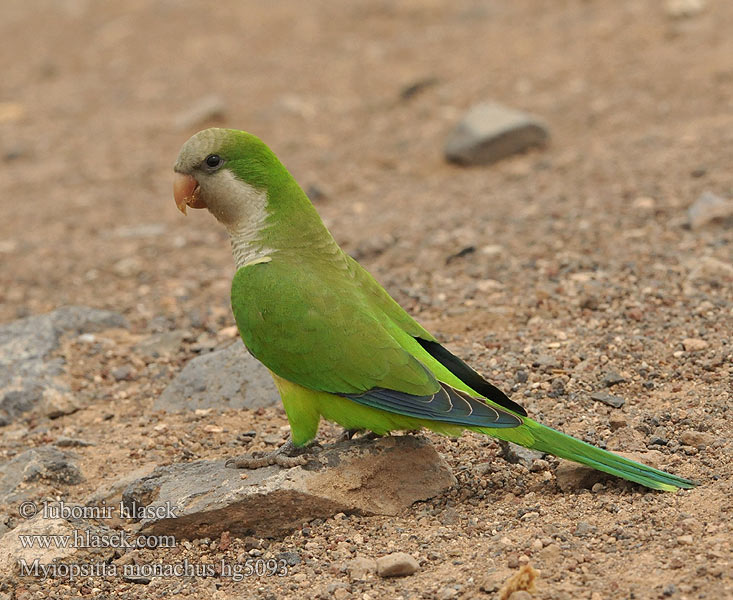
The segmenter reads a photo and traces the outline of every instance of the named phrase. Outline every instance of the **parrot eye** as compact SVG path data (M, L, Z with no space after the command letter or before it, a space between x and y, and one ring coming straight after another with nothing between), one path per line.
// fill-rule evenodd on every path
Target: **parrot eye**
M210 169L216 169L222 165L224 161L219 155L215 154L210 154L212 155L207 156L204 162L205 166Z

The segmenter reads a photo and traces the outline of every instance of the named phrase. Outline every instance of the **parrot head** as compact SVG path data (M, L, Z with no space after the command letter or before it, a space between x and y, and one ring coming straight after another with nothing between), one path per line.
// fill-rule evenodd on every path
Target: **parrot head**
M227 227L234 227L238 224L261 216L253 213L266 210L268 189L275 183L272 179L284 169L275 156L264 143L249 133L230 129L212 128L198 132L184 143L174 167L175 174L173 188L176 205L185 215L187 207L206 208Z

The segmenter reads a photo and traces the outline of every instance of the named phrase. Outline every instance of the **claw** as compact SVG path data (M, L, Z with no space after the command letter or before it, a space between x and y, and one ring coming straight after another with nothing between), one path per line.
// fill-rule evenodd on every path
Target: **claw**
M250 469L255 469L268 466L277 465L283 468L291 468L295 466L303 465L308 462L308 457L304 455L304 449L296 447L291 439L274 451L261 456L244 455L227 459L224 466L229 468ZM317 443L308 447L308 449L318 445Z

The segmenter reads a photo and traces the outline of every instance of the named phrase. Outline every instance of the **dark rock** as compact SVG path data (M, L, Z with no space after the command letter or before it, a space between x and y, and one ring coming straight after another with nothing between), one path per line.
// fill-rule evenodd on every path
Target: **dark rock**
M4 464L0 468L0 502L7 503L14 502L27 496L29 490L24 485L22 490L17 489L23 484L43 481L66 484L77 484L83 480L80 470L76 463L76 455L58 449L49 445L30 449L23 452Z
M625 399L621 397L614 395L604 391L600 391L590 394L591 399L602 402L612 407L617 408L622 407L625 403Z
M171 412L189 412L197 409L212 408L218 410L254 408L276 404L279 400L279 395L270 374L264 366L250 355L242 343L238 341L223 349L205 354L189 361L183 369L156 400L153 409Z
M609 371L602 377L601 383L606 387L611 387L618 384L626 382L626 380L623 376L618 373L614 371Z
M123 494L123 502L131 511L136 506L147 506L149 510L172 507L176 518L157 517L142 519L142 531L151 534L167 534L182 538L218 537L225 530L236 536L279 537L301 527L304 521L332 516L338 513L373 515L395 515L417 501L436 496L455 484L455 479L446 463L426 439L412 436L399 436L368 440L349 440L325 447L305 465L286 469L274 466L244 471L224 467L225 460L180 463L157 468L153 473L132 483Z
M547 142L549 135L545 125L530 115L495 103L480 103L470 109L449 136L445 145L446 158L450 161L465 165L485 165L535 146L542 146Z
M531 467L535 460L541 459L544 457L545 453L529 449L513 443L500 440L499 443L502 449L502 456L509 462L513 464L521 464L527 468Z

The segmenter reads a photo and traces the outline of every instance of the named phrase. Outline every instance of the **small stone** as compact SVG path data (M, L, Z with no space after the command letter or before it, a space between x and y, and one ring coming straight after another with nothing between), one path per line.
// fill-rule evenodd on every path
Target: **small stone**
M348 574L351 580L357 580L362 581L367 579L369 575L377 572L377 562L373 559L365 557L361 557L357 556L357 557L347 562L345 566L345 570Z
M545 453L523 447L513 443L500 440L499 443L502 449L502 456L509 462L513 464L521 464L529 468L530 468L535 461L544 457Z
M534 117L522 112L494 103L480 103L471 108L457 125L446 141L445 152L447 160L464 165L487 165L529 148L544 145L550 137L546 126Z
M533 362L533 367L541 367L549 370L552 369L558 368L561 366L558 360L553 356L545 354L540 354Z
M625 403L625 399L619 396L614 395L604 391L599 391L593 393L590 395L591 399L602 402L614 408L621 408Z
M627 421L625 417L621 416L613 416L609 418L609 426L612 431L615 431L626 426L627 426Z
M711 445L715 439L713 435L705 432L691 430L681 433L679 437L681 443L685 445L695 447L700 449Z
M458 590L453 587L447 586L439 589L436 595L436 600L451 600L458 596Z
M377 567L377 574L382 577L408 576L413 574L418 570L419 565L416 559L407 553L401 552L397 552L381 557L376 561Z
M134 370L131 365L124 365L119 367L115 368L110 371L110 375L117 381L129 380L133 377Z
M677 539L677 543L680 545L693 545L694 543L694 539L692 535L686 534L687 535L678 536Z
M618 384L626 382L626 380L623 376L618 373L614 371L609 371L602 377L601 383L606 387L611 387Z
M585 521L579 521L576 526L575 530L574 535L578 537L585 537L596 532L596 527Z
M528 375L527 371L523 370L518 370L515 376L515 380L519 383L526 383L528 379Z
M691 229L697 229L713 221L718 221L733 217L733 200L726 200L710 192L705 191L688 209L688 223Z
M704 350L709 346L708 342L702 339L696 338L685 338L682 342L685 351L690 352L694 352Z

